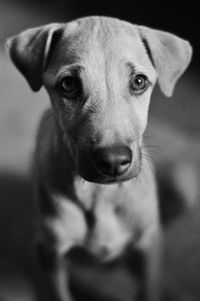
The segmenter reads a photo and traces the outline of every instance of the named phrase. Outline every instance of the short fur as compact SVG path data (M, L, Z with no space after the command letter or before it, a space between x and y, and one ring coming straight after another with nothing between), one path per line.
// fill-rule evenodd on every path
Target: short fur
M103 261L113 260L122 254L128 245L141 251L145 255L146 263L146 300L155 301L159 299L158 285L160 248L160 228L158 203L155 179L152 169L145 157L142 147L142 139L146 126L151 93L157 79L161 89L167 96L171 95L176 82L188 66L191 58L192 50L188 42L172 34L131 24L117 19L104 17L87 17L64 24L53 24L27 30L9 40L8 47L12 60L28 81L33 90L38 91L43 84L50 95L51 107L44 115L40 124L34 161L35 165L37 193L42 215L42 226L39 241L41 254L48 264L44 268L51 282L52 299L61 301L71 299L70 293L65 286L67 275L63 262L64 256L75 246L83 246ZM132 160L127 172L121 175L111 176L101 173L95 165L93 156L94 150L116 146L125 145L131 150ZM74 74L74 71L82 83L82 95L76 99L68 99L59 91L58 84L64 76ZM138 95L130 92L129 83L131 76L136 73L145 74L150 84L144 92Z

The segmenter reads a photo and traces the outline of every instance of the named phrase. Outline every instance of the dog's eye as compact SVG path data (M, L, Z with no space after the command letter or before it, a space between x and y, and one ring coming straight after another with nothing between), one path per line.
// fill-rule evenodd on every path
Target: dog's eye
M69 98L74 98L78 96L81 92L81 85L79 79L76 77L70 76L66 76L60 81L59 88L61 93L65 96Z
M147 77L143 74L136 74L131 77L130 84L130 89L131 93L136 94L140 94L146 90L146 89L149 85L149 81Z

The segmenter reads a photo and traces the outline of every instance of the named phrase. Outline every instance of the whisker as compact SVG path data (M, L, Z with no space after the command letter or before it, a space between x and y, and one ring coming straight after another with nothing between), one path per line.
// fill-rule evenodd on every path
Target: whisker
M148 139L154 140L158 140L158 138L157 137L149 136L144 135L143 137L145 140Z
M150 163L150 165L156 166L157 167L158 166L159 168L159 163L148 154L143 151L142 150L142 154L145 159Z
M142 160L141 164L142 168L140 168L144 170L150 168L153 174L154 172L154 170L152 162L149 162L149 160L143 156L143 159L146 159L144 160ZM148 162L150 163L147 163Z
M149 149L153 150L151 149L160 151L163 149L159 148L161 147L157 145L153 145L143 144L142 147L148 149Z
M153 145L145 144L141 145L148 148L148 147L161 148L157 145L155 145L151 144Z

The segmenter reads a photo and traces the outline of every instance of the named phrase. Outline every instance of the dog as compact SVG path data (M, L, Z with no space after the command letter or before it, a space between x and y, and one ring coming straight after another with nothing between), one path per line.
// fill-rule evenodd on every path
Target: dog
M189 65L192 54L192 48L189 42L170 33L133 24L113 18L96 16L82 18L66 23L56 23L29 29L7 40L7 46L12 61L26 79L34 92L39 91L43 85L50 96L51 106L43 115L38 132L34 158L35 190L41 213L41 225L37 242L38 255L47 280L52 300L72 300L73 298L67 286L68 279L66 255L77 245L86 249L103 262L109 262L119 257L128 248L142 252L145 262L144 299L150 301L159 300L159 276L161 245L161 231L156 182L153 169L148 160L142 144L143 136L147 123L151 93L157 81L163 93L168 97L172 95L175 84Z

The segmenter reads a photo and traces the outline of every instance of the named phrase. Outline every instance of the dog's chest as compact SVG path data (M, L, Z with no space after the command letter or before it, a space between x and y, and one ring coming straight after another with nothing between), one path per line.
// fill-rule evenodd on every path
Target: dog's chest
M74 202L66 198L58 196L55 196L55 200L57 208L57 216L46 219L46 225L54 235L56 239L56 245L60 254L63 254L73 247L76 246L84 246L95 254L102 248L107 248L116 252L118 250L122 250L132 238L133 234L133 226L131 222L131 217L127 207L119 207L112 199L112 202L105 199L97 200L94 197L94 200L87 203L85 208ZM88 211L92 217L93 221L92 223L88 223L87 216Z
M142 201L138 206L138 201L134 196L133 192L124 185L105 185L107 186L99 185L90 187L91 184L84 183L81 187L77 187L77 195L79 199L79 204L65 197L58 196L54 196L57 209L57 214L55 217L46 219L46 224L52 233L53 232L56 239L57 249L62 255L74 246L83 246L91 251L96 255L101 255L101 250L106 250L109 258L115 257L121 253L128 243L133 242L137 240L143 226L142 217L144 214L144 205ZM88 211L92 218L92 223L88 223L87 217Z

